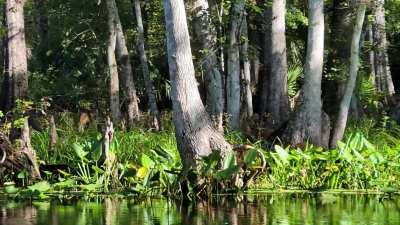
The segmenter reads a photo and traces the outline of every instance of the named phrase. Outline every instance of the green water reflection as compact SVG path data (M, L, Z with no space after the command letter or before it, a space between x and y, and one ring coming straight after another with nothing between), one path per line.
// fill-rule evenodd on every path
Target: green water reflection
M185 224L189 225L216 224L226 225L297 224L309 224L317 225L321 224L348 225L358 224L363 225L400 225L400 197L382 201L375 195L334 195L308 194L268 194L266 195L248 195L235 200L231 197L218 198L208 201L198 202L194 204L185 204L184 202L170 201L164 199L150 200L138 202L133 199L122 199L110 198L87 201L64 201L54 200L50 202L20 202L0 200L0 224L9 225L139 225L174 225Z

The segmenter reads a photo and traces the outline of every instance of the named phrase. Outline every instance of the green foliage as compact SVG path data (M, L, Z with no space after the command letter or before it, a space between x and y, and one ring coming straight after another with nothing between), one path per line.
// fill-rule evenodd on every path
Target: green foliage
M291 6L291 7L288 8L286 15L286 26L288 26L290 30L291 29L297 29L299 25L300 26L307 26L308 24L308 19L303 10L302 12L301 9L296 7Z
M400 133L386 133L381 130L373 133L369 132L362 133L362 129L349 128L346 137L343 142L339 143L337 148L328 151L308 145L303 149L287 147L286 150L279 146L275 146L275 151L264 151L265 156L269 169L267 174L263 175L256 186L269 187L308 189L378 189L381 187L390 187L398 189L400 185L399 181L400 153L396 150L399 143L396 138Z
M224 157L223 162L221 156L216 152L202 159L199 168L195 173L203 182L204 187L199 190L189 187L191 198L201 194L206 194L240 190L242 188L272 188L317 190L322 189L373 189L383 192L387 190L398 190L400 186L400 155L398 150L400 146L400 126L391 123L378 120L364 120L356 124L350 123L343 141L339 143L337 148L329 150L308 145L301 149L276 145L271 150L261 142L251 143L239 132L230 132L226 134L226 139L231 143L239 145L250 144L254 147L246 151L239 163L236 153L232 152ZM117 157L116 166L119 173L118 180L123 190L139 194L148 195L162 194L176 196L180 194L180 185L184 176L176 144L173 130L171 129L156 133L136 129L129 132L117 131L114 138L113 151ZM27 192L11 185L6 188L10 194L23 194L34 195L41 199L45 197L38 187L45 186L48 192L67 191L102 192L107 190L110 184L102 166L101 135L95 131L90 129L82 133L77 132L65 122L64 127L59 127L60 141L52 155L47 154L48 145L44 143L44 132L33 132L32 141L34 148L38 150L39 158L46 158L55 164L66 163L76 170L70 172L63 171L57 176L48 176L47 181L50 186L41 183L30 186ZM255 171L260 171L253 182L250 180ZM22 173L19 177L26 183L25 178ZM238 178L243 179L244 183L238 183Z
M301 78L303 74L303 70L302 66L297 65L295 66L291 66L288 68L288 72L287 74L288 78L287 82L288 94L290 98L293 98L295 96L299 89L299 78Z

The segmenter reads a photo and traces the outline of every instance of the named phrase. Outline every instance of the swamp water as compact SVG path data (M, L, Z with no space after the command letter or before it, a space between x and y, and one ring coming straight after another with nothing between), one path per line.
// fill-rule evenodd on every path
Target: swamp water
M0 225L168 225L253 225L274 224L292 225L303 224L318 225L322 224L343 225L400 225L400 197L382 199L382 196L361 194L302 194L264 194L212 198L212 200L191 204L163 199L155 199L138 202L134 199L99 198L94 200L54 200L46 202L36 201L12 201L0 198Z

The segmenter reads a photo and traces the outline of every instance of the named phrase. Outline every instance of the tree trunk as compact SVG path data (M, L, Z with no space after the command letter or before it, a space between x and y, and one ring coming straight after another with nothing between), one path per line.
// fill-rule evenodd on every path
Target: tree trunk
M205 69L206 79L206 87L207 91L206 100L207 109L217 130L223 132L222 121L223 123L223 84L221 72L220 72L216 53L218 49L215 49L217 39L215 27L213 26L210 15L209 5L207 0L195 0L192 7L194 32L197 40L199 41L203 54L201 58Z
M133 0L135 10L135 14L138 28L138 46L143 75L145 83L148 100L150 109L151 119L151 127L158 131L161 126L161 121L160 114L158 109L156 97L155 90L152 80L151 80L147 57L145 50L145 44L144 31L141 11L140 0Z
M271 70L269 86L269 91L267 107L267 111L270 115L270 120L272 127L279 128L282 124L288 120L289 110L290 110L287 89L287 69L286 46L285 23L285 17L286 5L285 0L273 0L270 20L272 21L271 28L271 41L270 54L271 58L270 65Z
M172 90L171 91L171 96L173 104L173 118L178 148L185 169L196 168L198 164L197 160L202 156L208 155L214 150L219 151L224 156L227 151L231 150L231 146L225 141L223 135L214 128L202 102L200 96L196 83L195 74L190 45L190 39L186 19L184 0L164 0L164 6L166 25L169 71Z
M8 58L9 66L8 71L9 77L12 81L13 105L17 99L24 100L28 98L28 79L27 60L24 25L24 11L23 9L25 1L23 0L7 0L6 5L6 12L8 44ZM35 151L32 147L30 141L30 136L28 120L29 119L25 118L24 126L20 130L21 138L20 147L20 151L24 153L28 157L30 165L26 165L26 168L30 168L30 175L34 178L40 178L39 169Z
M117 160L114 152L112 152L111 146L114 135L114 131L113 124L108 116L105 123L105 127L103 135L103 154L105 158L104 162L106 178L108 179L108 183L114 188L118 181L118 173Z
M241 91L240 82L240 56L239 49L241 33L241 28L243 24L244 10L244 4L243 0L238 0L232 2L230 17L230 28L229 35L228 52L227 75L227 81L226 85L227 91L227 111L229 118L229 124L228 124L231 129L239 129L240 125L240 110L241 96L240 89Z
M2 48L3 70L3 82L2 82L0 99L1 103L0 108L3 112L9 111L11 109L12 105L12 81L8 73L9 64L8 63L8 39L7 35L3 35L2 42ZM2 25L7 28L6 9L6 4L3 4Z
M329 49L326 62L326 74L330 74L332 78L323 77L322 95L325 109L331 116L336 116L339 110L339 104L343 95L345 87L345 79L349 66L348 60L350 56L351 39L351 35L347 35L352 32L352 11L349 5L349 0L332 0L332 14L330 17L330 27L325 31L330 31L330 35L326 42L329 44Z
M338 141L340 141L343 137L348 117L349 108L353 94L354 89L356 84L358 70L359 68L359 52L360 46L359 46L362 27L364 20L365 13L366 7L363 3L357 8L357 15L355 25L353 30L353 34L351 46L350 66L350 70L349 77L347 83L345 92L341 102L339 112L336 123L333 133L330 145L332 148L336 147Z
M251 66L249 57L249 53L248 48L249 50L248 28L246 15L243 15L242 21L241 32L243 40L243 42L241 46L240 53L242 59L243 65L243 86L244 98L246 110L245 109L247 118L248 117L252 117L253 115L253 103L252 99L251 82L251 73L250 69Z
M56 127L54 116L55 115L50 115L49 124L50 128L49 129L49 151L52 155L53 154L55 150L55 145L56 147L58 137Z
M295 111L294 119L290 121L287 132L288 136L288 141L293 145L302 145L306 141L316 145L326 144L322 143L321 132L322 109L321 94L321 82L323 65L324 41L324 4L323 0L308 0L309 16L308 39L307 47L307 51L305 67L304 82L302 89L301 104L300 103Z
M374 60L375 55L373 45L374 41L373 40L373 31L371 23L368 23L367 26L367 36L369 44L369 58L370 74L375 85L376 88L377 86L377 84L375 72L375 58Z
M112 120L115 124L119 124L120 118L120 110L119 89L119 80L117 64L115 55L116 43L117 39L116 30L116 24L117 22L115 16L115 12L112 12L116 9L114 0L107 0L108 20L109 36L107 52L107 58L109 70L110 78L110 102L111 116Z
M266 113L267 111L268 98L269 94L270 81L270 77L271 67L270 69L271 61L271 26L271 22L270 20L272 12L271 6L267 5L265 8L264 17L264 45L263 49L264 55L264 71L263 75L264 75L260 80L260 84L258 85L259 89L260 96L259 97L259 110L262 115Z
M375 62L375 72L376 76L379 81L380 87L378 85L378 90L382 91L385 95L392 96L395 92L390 70L390 67L388 59L387 48L386 28L385 23L385 17L384 0L375 0L374 19L374 36L375 58L374 56Z
M47 0L34 0L35 7L37 12L37 28L39 36L39 46L38 44L39 56L40 58L45 57L48 49L48 40L49 42L48 35L48 31L49 27L48 22L47 12L46 8ZM48 69L46 68L45 68L43 69Z
M122 26L119 18L118 9L116 5L115 0L107 0L109 5L108 9L110 14L111 13L113 17L115 26L116 43L115 48L115 52L117 60L124 78L124 82L126 90L128 105L127 104L128 122L128 127L132 128L134 125L140 114L138 104L138 98L136 94L136 90L133 77L133 73L132 64L126 44Z

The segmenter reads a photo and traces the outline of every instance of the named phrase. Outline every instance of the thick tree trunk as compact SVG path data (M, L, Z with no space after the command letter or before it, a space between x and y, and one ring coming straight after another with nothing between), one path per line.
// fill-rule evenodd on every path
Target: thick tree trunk
M258 85L259 89L260 96L259 97L259 108L260 114L264 114L267 112L268 96L269 96L270 78L271 66L270 68L271 62L271 33L272 35L271 29L271 25L272 11L271 6L267 5L265 9L264 16L264 28L265 26L264 35L264 45L263 49L264 55L264 71L263 75L264 75L260 80L260 84Z
M375 58L374 56L375 62L375 73L378 81L377 84L381 85L377 87L378 90L384 93L389 96L392 96L395 92L390 70L390 67L388 59L387 48L386 28L385 23L385 17L384 0L375 0L374 19L374 36Z
M112 120L115 124L119 124L120 118L120 111L119 88L119 80L117 64L115 55L116 43L117 39L116 30L116 24L117 22L115 16L114 10L116 9L114 5L115 4L114 0L107 0L108 20L109 36L107 52L107 57L110 79L110 102L111 116Z
M207 91L206 100L207 109L217 130L223 132L222 121L223 123L223 84L221 72L220 72L216 53L218 49L215 49L217 39L216 32L211 20L209 6L207 0L194 0L192 11L193 15L193 23L195 36L199 43L202 49L203 55L201 58L205 69L206 79L206 87Z
M297 108L293 119L289 123L287 132L288 134L288 141L293 145L300 145L307 141L316 145L326 145L326 143L322 143L321 130L322 113L321 90L321 82L323 65L324 41L324 0L308 0L309 17L308 38L304 80L302 91L301 102Z
M25 1L23 0L7 0L6 5L6 12L8 44L8 60L9 64L8 73L12 82L13 104L19 99L24 100L28 98L28 79L27 60L24 24L24 11L23 9ZM40 178L39 169L35 151L31 146L28 119L26 118L23 126L20 130L21 135L20 150L22 152L28 157L30 165L26 165L25 168L30 168L30 175L34 178Z
M242 57L243 69L243 87L244 97L246 116L248 117L252 117L253 115L253 103L252 99L251 82L251 66L249 56L249 49L248 28L246 15L243 15L242 22L241 31L243 42L241 46L240 53L241 59Z
M286 8L285 0L273 0L270 20L272 21L271 28L271 41L270 54L271 58L270 65L271 70L269 86L269 91L267 107L267 111L270 115L270 122L273 128L279 128L282 124L288 120L289 110L290 110L287 89L287 69L286 46L285 23L285 14Z
M243 24L244 10L244 0L237 0L231 2L230 25L228 49L227 76L227 81L226 85L227 93L227 111L229 118L229 124L228 124L231 129L239 129L240 125L241 92L240 79L240 56L239 49L241 33L241 28Z
M138 99L134 82L132 63L130 58L125 39L122 26L119 18L118 9L116 5L115 0L107 0L109 6L108 8L113 17L115 26L116 43L115 48L115 53L119 66L120 64L120 69L123 75L127 98L128 127L133 127L140 114L138 104Z
M13 104L18 99L25 99L28 95L28 88L27 59L25 38L24 23L24 13L23 9L25 0L7 0L7 7L6 11L7 15L8 39L8 51L9 73L11 77L13 85L12 89L13 91Z
M154 85L151 79L148 64L147 56L145 50L145 44L144 31L141 11L140 0L133 0L135 10L135 14L138 28L138 46L143 75L145 83L151 117L151 126L156 130L160 130L161 126L161 121L160 114L158 109L157 102Z
M262 52L263 46L264 35L263 28L264 28L262 24L264 20L263 14L258 13L254 13L248 12L248 18L249 42L254 48L254 53L253 51L250 58L251 70L251 87L258 87L259 78L262 68L263 62L262 64L263 56ZM262 8L265 1L256 1L256 6ZM254 105L254 111L258 111L258 106ZM253 95L255 94L257 93L253 93Z
M347 122L349 109L354 90L356 83L359 66L359 53L360 45L359 47L361 33L364 20L365 13L366 7L363 3L357 8L357 15L355 25L353 30L353 34L351 46L350 66L350 70L349 77L347 83L345 92L341 102L339 112L334 130L330 144L332 148L336 147L338 141L340 141L343 137Z
M185 169L188 169L197 167L197 160L202 156L209 155L213 150L220 151L223 156L227 151L231 150L231 146L225 141L223 135L214 128L201 100L199 92L196 83L194 66L193 66L189 34L186 19L184 0L164 0L164 6L166 25L169 70L172 89L171 94L173 105L173 118L178 148Z

